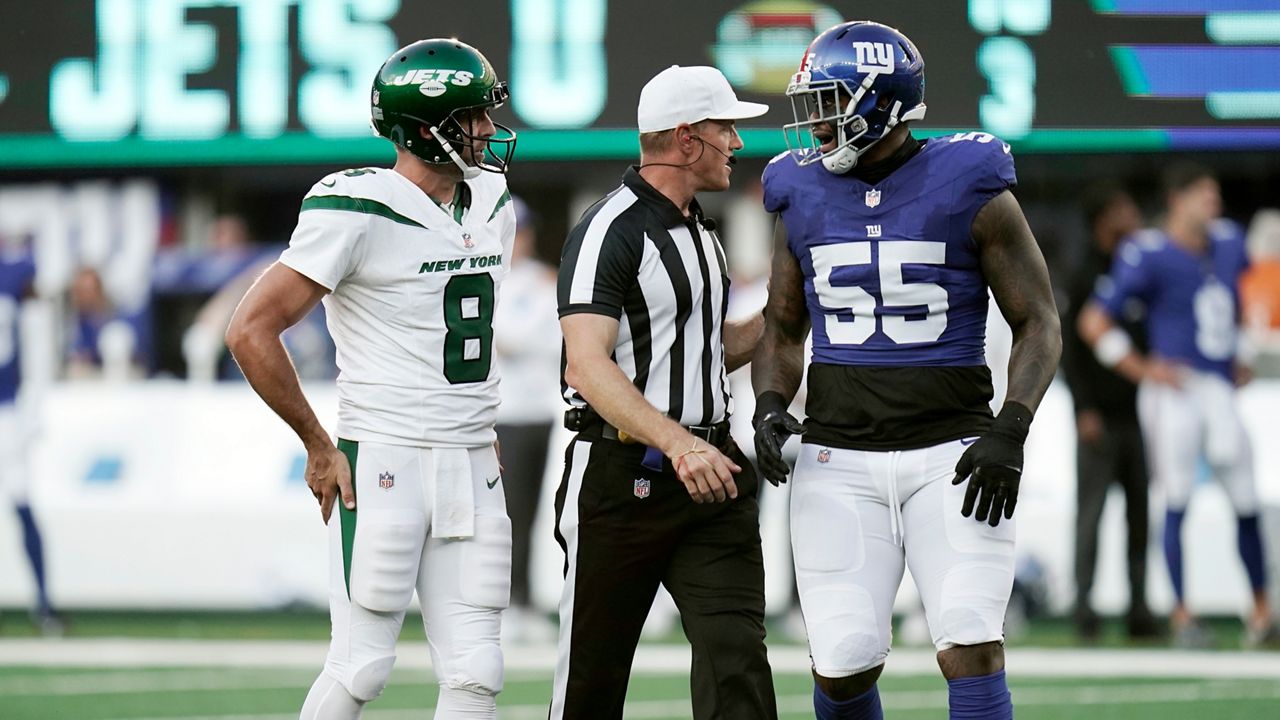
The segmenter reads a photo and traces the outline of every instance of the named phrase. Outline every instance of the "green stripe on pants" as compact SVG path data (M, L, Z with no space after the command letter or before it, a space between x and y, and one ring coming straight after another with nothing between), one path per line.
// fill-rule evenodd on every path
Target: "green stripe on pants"
M339 520L341 524L344 578L349 600L350 598L350 577L357 519L356 510L347 509L340 496L336 500L339 512ZM354 496L356 484L356 469L359 443L354 441L339 439L336 447L346 455L349 462L352 490Z

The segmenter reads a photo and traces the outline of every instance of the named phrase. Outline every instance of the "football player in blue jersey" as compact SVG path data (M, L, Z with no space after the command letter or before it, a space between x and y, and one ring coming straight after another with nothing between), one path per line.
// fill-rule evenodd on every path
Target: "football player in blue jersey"
M949 685L950 718L1012 719L1012 701L1004 675L1003 620L1014 577L1014 514L1023 464L1023 446L1035 410L1057 367L1062 339L1046 265L1011 189L1016 181L1009 145L986 133L969 133L920 141L908 127L925 115L923 58L911 41L897 30L872 22L847 22L828 29L813 40L787 90L797 116L785 129L791 150L775 158L764 172L765 207L779 217L763 341L753 359L756 442L761 472L775 483L787 480L780 447L791 434L804 434L792 488L792 535L797 581L813 662L815 711L820 720L882 718L876 683L889 652L892 606L905 566L910 568L923 601L940 668ZM997 417L991 416L992 380L983 355L989 288L1013 332L1007 399ZM785 411L802 377L804 339L812 327L813 343L804 426Z
M1220 218L1222 206L1219 184L1209 169L1189 164L1175 164L1165 173L1164 188L1168 212L1162 228L1138 232L1123 245L1108 276L1101 279L1078 321L1079 334L1092 345L1099 360L1139 385L1138 410L1154 479L1166 494L1165 555L1177 602L1170 618L1175 642L1187 646L1211 645L1212 639L1187 608L1183 592L1181 526L1202 458L1223 484L1238 518L1238 549L1253 591L1253 611L1246 628L1247 643L1273 642L1278 634L1272 625L1259 521L1259 501L1254 482L1250 443L1235 405L1234 387L1247 381L1249 373L1236 356L1240 322L1239 279L1248 266L1244 233L1238 225ZM1134 300L1146 304L1149 353L1140 353L1116 320Z
M31 295L36 269L28 254L9 254L0 249L0 491L8 494L21 524L25 549L35 582L36 602L32 617L43 634L61 634L62 622L52 607L47 589L42 536L31 509L27 495L30 478L27 456L28 433L24 429L18 403L20 376L19 322L22 302Z

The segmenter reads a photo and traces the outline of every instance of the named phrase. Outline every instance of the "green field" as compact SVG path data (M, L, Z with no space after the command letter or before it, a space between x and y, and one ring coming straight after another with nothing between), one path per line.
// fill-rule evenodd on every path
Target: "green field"
M322 614L308 612L264 614L156 614L88 613L72 617L65 640L40 640L12 613L0 618L0 718L7 720L106 720L180 718L187 720L284 720L294 718L322 657L326 627ZM1010 653L1010 682L1020 720L1053 720L1084 717L1093 720L1150 720L1280 718L1280 653L1228 651L1188 654L1152 647L1139 650L1065 648L1069 633L1063 625L1043 624ZM670 720L690 718L684 646L677 641L642 646L628 701L626 718ZM932 652L926 648L904 648L894 652L880 684L886 716L898 720L946 717L946 685L932 668ZM364 713L369 720L429 719L435 696L425 648L412 621L407 623L405 647L387 692ZM498 700L502 720L545 719L555 653L551 646L517 647L508 653L507 687ZM780 716L789 720L812 717L803 646L771 641ZM1218 627L1222 636L1234 629L1225 623Z
M210 720L283 720L295 716L314 673L307 669L145 668L115 670L96 667L55 669L0 668L0 715L9 720L64 719L85 720L175 718ZM1184 718L1273 718L1280 707L1280 681L1161 679L1134 677L1084 680L1034 678L1011 683L1019 718L1049 720L1089 717L1093 720L1178 720ZM898 677L889 672L880 685L887 717L908 719L945 717L946 695L944 683L933 677ZM627 718L674 719L690 717L686 680L679 674L639 676L634 680L628 700ZM429 717L425 710L433 706L435 691L420 672L397 671L387 692L364 714L370 720L394 720ZM550 686L547 674L511 676L500 698L501 718L513 720L545 718ZM808 678L798 674L779 674L776 679L781 716L793 720L811 717Z

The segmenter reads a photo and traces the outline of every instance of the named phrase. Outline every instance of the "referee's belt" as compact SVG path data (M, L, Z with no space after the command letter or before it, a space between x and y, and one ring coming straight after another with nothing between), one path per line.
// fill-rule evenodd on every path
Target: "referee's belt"
M612 440L627 444L635 444L637 440L609 423L590 407L575 407L566 411L564 417L564 425L566 429L576 432L592 431L599 427L600 438ZM730 426L728 419L708 426L684 426L689 433L717 448L723 447L730 437Z

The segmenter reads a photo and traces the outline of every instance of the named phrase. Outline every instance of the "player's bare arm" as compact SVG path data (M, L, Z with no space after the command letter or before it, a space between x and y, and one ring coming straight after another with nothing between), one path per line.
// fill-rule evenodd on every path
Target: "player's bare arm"
M762 313L757 312L750 317L739 321L732 322L726 321L723 326L723 337L726 372L732 372L749 363L761 339L764 327L764 319Z
M762 337L752 360L752 381L757 400L755 419L757 458L763 475L775 486L786 481L787 467L781 455L782 446L790 435L803 433L803 426L786 411L799 388L804 370L804 343L809 330L809 318L805 303L803 272L797 259L788 247L785 228L780 220L775 220L774 249Z
M619 324L615 318L589 313L579 313L562 317L561 324L566 350L565 379L597 413L616 428L643 444L657 448L670 458L678 476L695 502L721 502L738 496L733 474L742 471L739 466L705 441L697 438L648 403L610 356L616 342Z
M339 495L347 508L354 509L355 501L347 459L334 445L301 391L296 371L280 339L281 333L305 317L328 292L324 287L278 261L266 270L245 296L234 313L226 334L227 345L251 386L275 413L292 428L303 443L308 455L305 478L320 504L321 516L327 524L335 500Z
M1008 190L988 202L973 220L972 234L979 248L983 274L1004 317L1011 327L1013 339L1009 363L1007 400L1020 403L1035 412L1057 369L1062 347L1060 322L1045 261L1016 199Z
M1011 328L1013 339L1008 371L1008 389L1005 404L986 433L965 452L957 464L953 485L968 482L961 512L996 527L1002 516L1009 520L1014 514L1023 463L1023 448L1032 417L1058 366L1062 346L1060 325L1046 264L1014 195L1006 190L988 202L976 216L970 231L978 247L982 270L1000 309Z
M1077 330L1083 340L1093 348L1100 362L1136 384L1148 379L1176 387L1180 386L1180 374L1176 366L1155 357L1145 356L1134 348L1128 335L1117 325L1103 306L1095 300L1090 300L1082 309L1077 320Z

